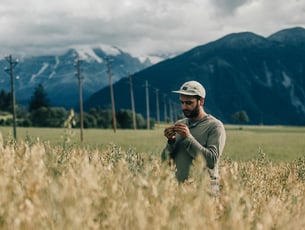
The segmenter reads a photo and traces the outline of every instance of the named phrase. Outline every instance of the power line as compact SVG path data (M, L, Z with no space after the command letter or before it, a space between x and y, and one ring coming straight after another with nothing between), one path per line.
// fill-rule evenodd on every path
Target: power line
M116 131L116 120L115 107L115 103L113 89L112 80L112 76L111 65L108 57L107 59L106 57L107 65L109 80L110 94L111 98L112 112L113 128L114 134Z
M81 62L78 54L77 57L77 72L78 84L79 98L80 116L80 138L82 143L84 139L83 131L84 127L83 114L83 103L82 86L82 80L80 64Z
M164 120L166 123L168 119L167 115L168 117L167 112L167 105L166 96L167 98L166 94L163 94L163 98L164 108Z
M173 104L173 103L171 99L169 101L170 118L170 122L173 122L174 120Z
M136 116L135 109L134 96L133 87L132 78L130 74L129 75L130 87L131 103L132 110L133 124L133 128L135 129L137 128L136 123Z
M159 103L159 93L158 95L159 89L155 89L156 97L156 111L157 123L160 124L160 118Z
M9 57L7 57L7 61L9 62L10 68L5 68L5 71L10 74L11 84L11 103L12 107L13 121L13 131L14 139L17 140L16 122L16 100L15 95L14 78L14 68L17 63L17 61L13 61L12 59L12 55L9 55Z
M150 129L150 117L149 102L149 93L148 82L146 79L145 83L146 87L146 102L147 118L147 129Z
M139 78L134 75L132 75L132 79L136 81L132 81L133 88L135 88L139 89L145 87L146 89L146 95L149 94L149 89L151 89L155 91L156 95L155 97L156 103L155 112L156 110L156 122L160 122L160 110L159 95L162 94L163 96L163 116L164 122L168 121L172 122L177 119L180 115L179 108L180 110L179 104L175 103L171 98L168 98L166 93L164 93L160 92L160 89L153 86L147 81L149 80L144 80ZM150 108L149 101L149 96L146 96L146 111L150 113L149 108ZM128 84L127 82L123 82L120 84ZM145 82L145 84L142 83Z

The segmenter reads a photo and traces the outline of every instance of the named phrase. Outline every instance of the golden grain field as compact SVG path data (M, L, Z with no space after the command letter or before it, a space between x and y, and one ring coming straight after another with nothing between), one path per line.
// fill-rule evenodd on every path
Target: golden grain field
M181 185L177 184L174 176L175 168L161 164L159 155L149 154L130 148L123 148L114 144L105 145L101 148L88 148L84 146L76 146L68 142L57 145L51 145L47 142L39 141L15 141L4 140L1 136L0 141L0 229L137 229L246 229L305 229L305 223L305 157L301 157L293 162L283 162L275 164L268 160L264 152L260 151L255 159L248 161L235 161L223 159L220 166L221 174L221 195L218 199L209 194L208 178L195 166L193 172L193 179Z

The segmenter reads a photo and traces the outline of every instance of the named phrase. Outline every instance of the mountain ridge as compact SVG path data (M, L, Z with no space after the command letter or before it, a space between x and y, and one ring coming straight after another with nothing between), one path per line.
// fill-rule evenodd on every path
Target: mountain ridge
M196 47L173 58L163 61L134 74L133 79L141 79L142 83L148 80L152 90L158 89L160 95L167 95L166 102L160 102L169 105L169 101L178 101L178 98L171 94L171 90L177 90L183 82L190 80L196 80L202 83L206 87L207 95L205 107L208 112L214 114L226 123L233 122L229 119L234 112L244 110L249 114L251 124L262 124L305 125L305 45L305 40L301 39L305 32L305 28L292 28L279 31L270 36L265 38L250 32L246 32L230 34L212 42ZM128 79L122 79L114 85L115 96L117 108L130 108L130 100L126 101L129 96L128 86ZM93 107L109 108L109 89L107 87L92 95L84 104L86 109ZM135 90L136 106L136 111L146 114L146 104L144 91L143 87ZM150 96L151 117L156 117L155 96L151 91ZM160 108L161 116L165 111ZM281 40L274 38L278 37L285 37ZM293 36L288 36L290 30Z
M99 48L88 48L69 49L65 53L58 55L32 56L26 57L22 57L14 67L14 72L15 76L20 76L15 81L15 93L19 106L26 106L32 95L35 87L39 84L42 84L50 100L52 106L62 106L68 108L74 106L78 100L78 81L76 75L77 69L76 67L77 57L80 57L80 64L81 78L83 90L83 97L86 98L96 91L109 84L107 69L107 58L112 68L112 79L114 83L128 74L127 71L136 72L152 64L148 62L143 63L136 57L134 57L127 53L116 47L108 47L106 51ZM10 79L8 74L4 72L0 73L4 76L1 80L1 90L10 91ZM10 64L3 58L0 62L0 67L2 70Z

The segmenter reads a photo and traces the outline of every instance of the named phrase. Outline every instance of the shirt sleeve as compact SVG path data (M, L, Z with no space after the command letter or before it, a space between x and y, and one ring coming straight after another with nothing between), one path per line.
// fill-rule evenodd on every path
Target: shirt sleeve
M162 162L171 158L171 153L173 152L175 144L173 143L169 143L169 141L163 150L161 154L161 158Z
M223 126L218 125L211 129L209 133L206 146L202 146L192 135L188 137L183 140L183 145L185 146L187 153L195 159L198 155L198 154L202 154L204 156L208 168L213 169L217 163L217 162L219 158L222 153L225 141L225 131L223 127Z

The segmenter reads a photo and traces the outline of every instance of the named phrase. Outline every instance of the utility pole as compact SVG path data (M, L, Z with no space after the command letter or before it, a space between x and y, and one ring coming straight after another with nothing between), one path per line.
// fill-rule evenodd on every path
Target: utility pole
M112 75L110 62L108 58L107 59L107 65L109 80L110 94L111 98L112 112L113 128L114 134L116 131L116 122L115 105L113 89L112 80Z
M164 110L164 122L168 123L167 122L167 105L166 94L163 95Z
M137 129L136 122L136 116L135 109L134 96L133 87L132 78L130 74L128 72L129 77L130 87L131 103L132 110L133 124L133 128L136 129Z
M77 73L78 83L79 99L80 117L80 138L82 143L84 139L83 131L84 127L83 114L83 104L82 87L82 81L81 70L80 66L81 62L78 54L77 57Z
M156 112L157 124L160 124L160 119L159 104L159 93L158 95L159 89L156 89L155 93L156 91Z
M146 87L146 102L147 118L147 129L150 129L150 118L149 103L149 91L148 86L148 82L146 79L145 83Z
M173 103L173 120L176 121L178 117L178 107L177 103Z
M15 95L14 78L14 70L13 72L14 67L17 63L17 61L13 61L12 59L12 55L9 55L9 57L7 57L7 61L8 61L10 66L8 70L8 68L4 68L6 69L4 70L10 74L11 84L11 104L12 108L13 122L13 135L15 140L17 140L16 122L16 100Z
M173 103L171 99L170 98L169 103L170 117L170 122L171 122L175 121L173 119Z

